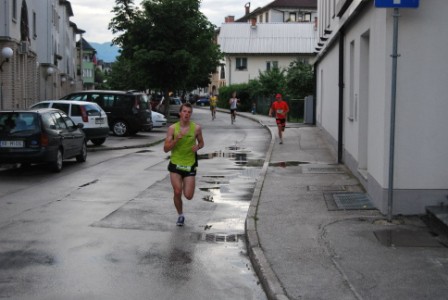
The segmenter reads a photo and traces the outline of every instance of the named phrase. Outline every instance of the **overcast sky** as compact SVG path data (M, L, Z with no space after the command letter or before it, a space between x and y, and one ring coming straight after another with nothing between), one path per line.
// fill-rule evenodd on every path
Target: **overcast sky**
M112 33L108 29L108 25L113 15L111 12L115 2L114 0L70 0L74 15L70 20L76 24L81 29L87 32L82 36L89 42L96 42L100 43L109 42L113 39ZM201 5L201 11L209 20L212 23L219 27L224 22L224 18L229 15L233 15L237 18L243 17L245 10L244 5L249 2L251 3L251 11L259 7L262 7L272 2L274 0L254 0L250 1L246 0L202 0ZM141 0L135 0L134 3L139 4Z

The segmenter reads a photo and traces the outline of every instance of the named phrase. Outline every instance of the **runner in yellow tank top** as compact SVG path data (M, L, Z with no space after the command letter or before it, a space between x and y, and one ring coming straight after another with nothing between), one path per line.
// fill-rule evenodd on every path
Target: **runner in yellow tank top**
M164 145L164 151L167 152L171 151L171 156L168 168L170 175L171 182L174 192L173 201L179 216L178 215L177 226L183 226L185 218L183 214L183 209L182 194L189 200L193 199L195 187L195 179L197 164L197 151L204 147L204 142L201 127L190 120L192 112L192 106L188 103L184 103L180 108L179 116L180 120L168 128L167 134Z

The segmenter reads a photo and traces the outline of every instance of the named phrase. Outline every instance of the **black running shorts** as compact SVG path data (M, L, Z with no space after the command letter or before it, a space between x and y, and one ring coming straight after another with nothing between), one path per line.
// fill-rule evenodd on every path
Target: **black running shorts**
M168 171L171 172L178 174L182 176L182 178L192 176L196 176L196 172L197 164L194 165L190 167L180 166L173 164L170 160L168 167ZM190 168L189 170L187 169Z

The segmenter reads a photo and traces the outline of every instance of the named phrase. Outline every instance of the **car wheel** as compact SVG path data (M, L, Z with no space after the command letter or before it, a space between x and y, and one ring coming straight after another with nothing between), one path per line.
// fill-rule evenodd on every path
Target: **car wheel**
M92 143L97 146L102 145L106 140L106 138L97 138L95 139L91 139Z
M123 121L116 121L113 123L112 130L114 135L119 136L125 136L129 134L129 130L127 124Z
M86 142L84 142L82 146L82 148L80 154L77 156L76 157L77 162L85 162L87 157L87 149Z
M52 171L57 172L61 172L63 165L63 154L61 149L58 149L56 156L54 161L50 163L50 164Z

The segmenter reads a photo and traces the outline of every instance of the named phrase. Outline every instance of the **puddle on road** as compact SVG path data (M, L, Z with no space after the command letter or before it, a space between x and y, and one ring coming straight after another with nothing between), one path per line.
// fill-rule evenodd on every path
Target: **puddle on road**
M22 250L14 250L2 252L0 254L0 270L21 269L28 267L37 265L41 265L50 266L55 264L55 259L51 255L41 251L36 250L24 249L26 250L20 249Z
M264 159L254 158L255 154L250 151L238 146L231 146L225 148L225 150L216 151L209 153L202 153L197 155L198 160L209 160L217 158L227 158L233 161L236 166L262 167L264 163ZM207 176L209 177L218 178L220 177L214 176ZM167 156L166 159L169 160L171 156ZM202 177L207 177L206 175Z
M257 158L255 154L248 150L238 146L231 146L222 151L217 151L199 155L198 159L204 161L201 165L201 173L204 174L199 180L198 189L203 192L202 201L217 203L221 202L233 203L249 202L252 198L254 188L262 167L264 163L263 159ZM221 159L212 172L206 172L211 170L215 162L212 161L215 159ZM220 173L215 175L212 173Z

